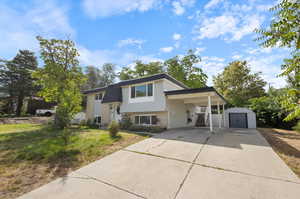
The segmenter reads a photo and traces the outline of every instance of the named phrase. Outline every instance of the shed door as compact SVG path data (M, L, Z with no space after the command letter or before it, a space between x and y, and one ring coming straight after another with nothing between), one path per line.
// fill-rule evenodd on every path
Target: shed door
M247 113L229 113L229 127L232 128L248 128L247 119Z

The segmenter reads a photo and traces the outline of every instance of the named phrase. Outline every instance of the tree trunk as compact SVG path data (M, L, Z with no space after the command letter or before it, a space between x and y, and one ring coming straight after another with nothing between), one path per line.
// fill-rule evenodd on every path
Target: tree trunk
M17 101L16 116L20 116L21 114L22 109L23 105L24 96L22 92L21 92L18 97Z

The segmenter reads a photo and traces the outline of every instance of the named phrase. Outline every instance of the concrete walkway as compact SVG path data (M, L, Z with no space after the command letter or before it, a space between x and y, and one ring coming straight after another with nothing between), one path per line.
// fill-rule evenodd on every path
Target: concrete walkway
M168 199L217 199L221 198L236 199L295 199L300 197L300 181L297 177L274 152L262 136L255 130L235 130L231 129L219 130L215 134L211 134L205 129L179 129L169 131L137 143L106 157L78 170L63 178L58 179L31 192L21 197L23 199L38 199L42 198L71 199L87 198L92 199L131 198Z

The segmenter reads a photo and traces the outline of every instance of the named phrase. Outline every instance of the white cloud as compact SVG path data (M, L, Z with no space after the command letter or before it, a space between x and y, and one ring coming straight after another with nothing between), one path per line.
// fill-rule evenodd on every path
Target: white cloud
M180 40L182 36L180 35L182 34L174 33L173 35L173 39L176 40Z
M105 63L110 63L117 64L117 66L122 66L130 64L137 60L140 60L146 63L148 63L152 61L161 61L161 59L157 58L153 55L139 55L132 53L128 53L117 50L105 50L101 49L95 50L90 50L87 48L83 46L79 46L78 48L80 56L79 55L79 60L81 64L85 66L88 65L102 66Z
M209 9L214 7L218 4L222 2L224 0L210 0L204 7L205 9Z
M248 16L244 18L243 17L243 21L240 27L236 27L236 29L232 32L233 38L232 36L232 40L238 41L239 40L246 35L253 33L254 30L259 27L264 19L262 16L254 15L250 15L252 16Z
M202 23L198 31L199 37L198 35L198 39L211 38L216 38L222 35L232 32L232 30L236 28L238 22L237 19L232 16L228 16L224 15L222 16L221 16L210 18L205 19Z
M22 4L21 8L15 9L7 5L0 3L0 36L1 40L0 51L1 56L8 59L12 58L19 49L27 49L35 51L39 50L38 49L38 43L35 37L39 35L49 38L50 37L59 37L66 38L66 36L74 36L75 32L69 23L69 20L67 14L68 10L66 6L62 5L58 5L55 1L50 1L44 2L35 0L33 4Z
M232 59L237 60L238 60L242 58L242 55L234 55L233 54Z
M181 4L179 1L174 1L173 3L172 1L173 10L174 14L179 15L180 15L184 14L185 10L185 9Z
M180 15L184 14L186 9L184 8L187 7L191 7L195 4L195 0L177 0L179 1L174 1L172 2L173 10L174 14L179 15Z
M198 34L198 39L211 38L216 38L222 36L224 40L231 41L238 41L245 36L250 34L253 33L254 29L259 27L263 20L263 16L253 15L248 15L241 18L232 15L224 14L226 15L216 16L218 17L205 18L198 27L197 27L195 32Z
M285 79L277 76L281 73L280 62L284 57L284 55L282 54L277 54L279 55L260 56L262 57L254 56L249 56L245 58L249 64L250 67L253 72L262 72L262 78L273 86L277 88L280 88L286 85Z
M208 38L208 39L220 37L222 39L229 42L233 41L237 41L241 40L244 36L249 35L253 33L255 28L259 28L263 22L265 18L259 11L254 9L255 5L254 1L249 1L245 4L233 4L230 2L226 1L218 8L222 13L216 16L214 11L214 13L209 11L199 12L196 13L196 16L198 23L194 28L194 32L197 36L198 39L203 39ZM218 4L223 1L213 0L206 4L206 8L210 8Z
M273 48L247 48L245 52L252 55L259 54L263 53L268 54L272 52Z
M132 38L127 38L129 39L121 40L118 42L118 47L122 47L130 45L137 46L140 50L141 48L143 43L145 43L145 40L134 39Z
M149 10L155 8L160 5L161 1L162 0L114 0L110 1L104 0L84 0L83 3L83 8L87 15L92 18L101 17L105 17L122 14L134 11L144 12Z
M209 86L213 85L213 80L212 82L213 76L214 76L221 72L224 69L225 65L223 62L207 60L203 60L202 58L202 60L198 65L198 67L202 68L204 73L207 74L208 78L207 85Z
M200 53L203 52L204 52L206 48L204 47L197 47L195 50L195 54L198 55L202 54Z
M220 58L215 56L205 56L201 58L203 59L201 60L206 61L210 61L219 62L223 62L226 60L224 58Z
M171 53L169 52L173 51L173 47L171 46L167 47L160 48L160 51L166 53Z
M267 11L275 5L276 4L267 4L265 5L257 5L256 8L258 11ZM277 2L276 3L277 5Z

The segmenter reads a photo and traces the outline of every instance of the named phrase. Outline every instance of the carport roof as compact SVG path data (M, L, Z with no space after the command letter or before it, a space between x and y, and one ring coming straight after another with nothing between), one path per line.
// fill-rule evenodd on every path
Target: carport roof
M176 95L182 95L189 94L204 93L212 92L214 93L218 96L226 103L227 103L226 99L220 94L218 93L214 87L203 87L201 88L185 89L179 90L165 91L165 95L167 96Z

